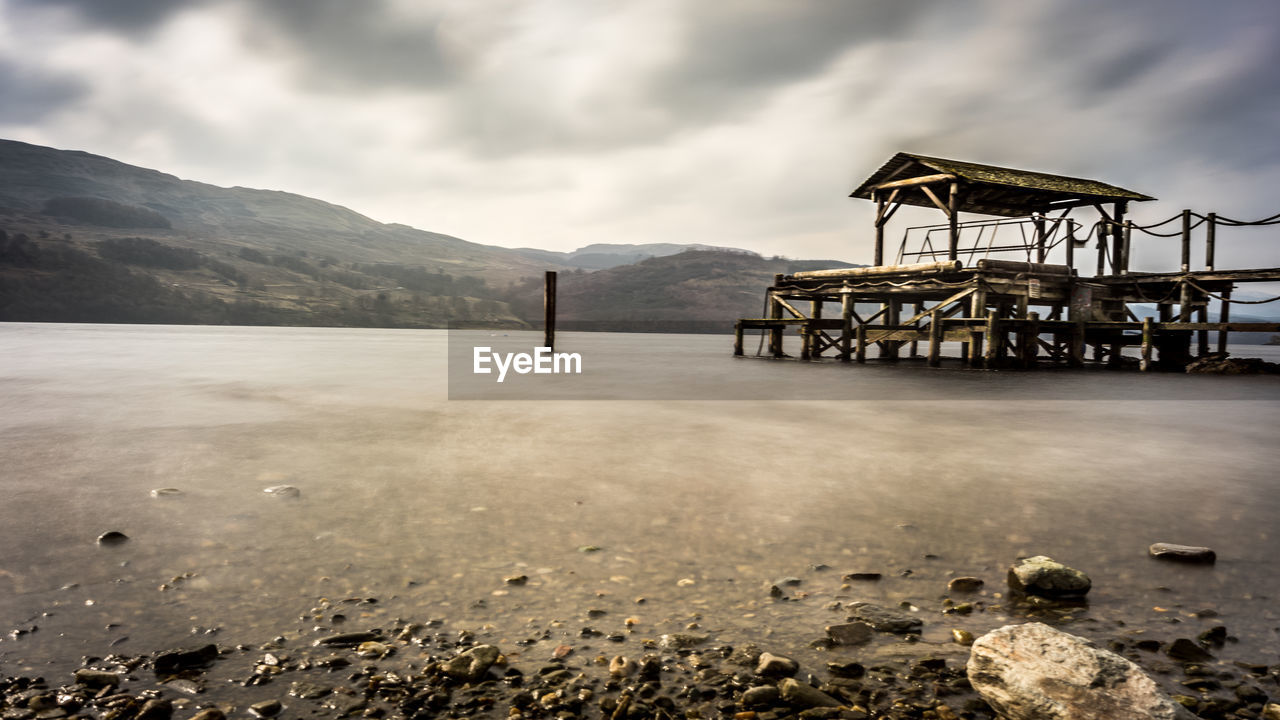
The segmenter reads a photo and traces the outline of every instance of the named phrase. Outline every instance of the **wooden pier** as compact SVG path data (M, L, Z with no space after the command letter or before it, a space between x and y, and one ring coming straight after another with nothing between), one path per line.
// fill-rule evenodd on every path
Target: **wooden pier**
M734 355L744 355L744 333L749 330L767 331L769 357L786 357L783 338L791 328L799 332L801 361L834 356L845 362L866 362L870 348L885 362L913 359L941 365L943 343L960 343L959 362L981 368L1031 368L1050 363L1077 367L1093 364L1181 370L1193 357L1225 352L1230 332L1280 333L1280 323L1230 323L1231 293L1238 283L1280 281L1280 269L1214 270L1216 232L1220 226L1279 224L1280 216L1246 223L1187 211L1158 225L1138 226L1125 218L1128 203L1153 198L1099 182L898 153L851 195L875 201L875 266L780 274L766 293L770 317L740 319L735 325ZM1129 272L1134 233L1181 238L1183 263L1178 273ZM894 264L884 264L884 227L902 203L939 208L947 218L947 224L908 229ZM1082 278L1077 267L1077 250L1096 242L1096 274ZM1204 225L1205 269L1191 270L1192 232ZM1080 208L1096 211L1099 219L1088 229L1068 214ZM961 223L962 211L1017 219ZM1154 305L1157 317L1138 318L1130 305ZM917 230L918 249L907 250L912 230ZM1208 322L1210 305L1218 306L1218 322ZM1180 220L1172 233L1154 229ZM1140 347L1137 358L1123 354L1126 347ZM1047 262L1052 254L1062 256L1060 265ZM1026 259L1006 259L1012 252Z

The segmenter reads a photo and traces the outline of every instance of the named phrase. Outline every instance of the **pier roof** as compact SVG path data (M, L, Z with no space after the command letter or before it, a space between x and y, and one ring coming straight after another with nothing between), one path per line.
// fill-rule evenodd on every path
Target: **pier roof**
M873 192L879 190L883 193L896 192L896 202L933 208L938 204L927 189L930 184L958 182L960 189L958 211L1012 217L1021 217L1063 208L1104 203L1152 200L1152 197L1098 181L899 152L852 192L851 197L873 199Z

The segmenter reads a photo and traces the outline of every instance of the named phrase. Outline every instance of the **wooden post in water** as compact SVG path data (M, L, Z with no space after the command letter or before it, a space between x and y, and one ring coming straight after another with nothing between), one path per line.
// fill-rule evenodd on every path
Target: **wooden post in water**
M1209 330L1202 329L1197 331L1197 356L1200 357L1206 356L1209 352ZM1206 304L1197 309L1197 323L1208 324L1208 318L1207 299Z
M899 358L900 341L896 340L885 340L881 341L880 357L888 360L895 363ZM901 300L893 299L888 302L886 316L884 324L895 329L900 321Z
M812 337L811 348L810 346L811 357L815 359L821 357L822 351L820 330L820 325L816 322L811 324L810 329ZM824 298L821 297L811 300L811 318L815 321L821 320L823 315Z
M770 292L770 319L781 319L783 315L783 308L777 297L777 288L782 282L783 274L774 274L774 287ZM772 356L776 358L783 358L783 326L779 324L770 329L770 348Z
M999 328L998 311L994 309L989 309L986 319L985 333L986 350L984 360L984 367L991 370L996 367L998 355L1003 343L1003 338L998 336Z
M1034 368L1037 364L1037 360L1039 344L1040 324L1040 316L1038 312L1032 311L1027 314L1026 338L1026 342L1022 357L1024 367L1029 368Z
M841 296L841 318L842 322L841 331L841 347L840 358L842 362L850 362L853 336L852 318L854 305L851 293L845 291Z
M740 356L744 355L743 348L744 332L741 321L735 322L734 333L735 331L734 349L733 356Z
M970 367L979 367L983 357L983 337L984 331L978 330L970 332L970 341L968 345L968 361ZM986 316L986 299L985 290L978 286L971 298L969 318L980 319Z
M557 273L553 271L545 271L544 298L544 347L554 350L556 317Z
M866 323L859 323L855 331L856 340L855 343L855 358L857 363L865 363L866 359L866 348L867 344L866 333Z
M930 314L930 340L927 363L931 367L936 367L940 366L940 347L944 337L943 330L943 314L940 309L936 308Z
M1150 370L1151 365L1153 338L1153 323L1152 318L1148 316L1143 319L1142 328L1142 337L1141 352L1140 371L1145 372Z
M910 341L909 350L909 357L914 358L918 357L918 339L914 339ZM915 302L913 308L913 315L920 315L924 310L924 302ZM921 321L919 320L914 324L918 328Z
M1227 353L1228 333L1225 325L1229 322L1230 312L1230 304L1231 290L1227 289L1220 294L1222 299L1221 303L1219 323L1220 321L1222 329L1218 332L1217 345L1217 352L1222 353Z
M1206 270L1211 271L1215 269L1216 220L1216 213L1208 213L1206 220Z

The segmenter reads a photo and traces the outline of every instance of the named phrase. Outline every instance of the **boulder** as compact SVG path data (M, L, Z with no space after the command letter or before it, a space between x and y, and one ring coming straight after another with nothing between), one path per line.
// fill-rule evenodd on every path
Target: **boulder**
M1027 623L999 628L975 640L967 666L969 683L1001 717L1010 720L1195 720L1193 715L1161 692L1155 682L1133 663L1086 640L1039 623Z
M1085 573L1057 562L1046 556L1035 556L1021 559L1009 568L1007 581L1010 588L1026 594L1049 598L1074 598L1083 597L1091 589L1091 581Z
M840 645L860 645L869 642L872 638L872 627L864 622L850 622L826 627L826 633L831 640Z
M1190 563L1213 564L1216 560L1216 554L1212 549L1205 547L1191 546L1168 543L1154 543L1149 548L1149 554L1153 557L1158 559Z
M910 614L868 603L857 602L848 606L850 621L859 621L867 624L876 631L899 634L920 633L923 624L920 619Z
M1234 358L1225 353L1211 353L1193 361L1186 366L1185 372L1195 374L1214 374L1231 375L1254 374L1273 374L1280 373L1280 364L1268 362L1258 358Z

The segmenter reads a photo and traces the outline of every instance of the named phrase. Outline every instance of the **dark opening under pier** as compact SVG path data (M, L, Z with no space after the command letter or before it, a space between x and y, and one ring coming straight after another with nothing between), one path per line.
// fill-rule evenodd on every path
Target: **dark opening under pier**
M942 343L960 343L959 361L969 366L1033 368L1041 364L1120 366L1137 362L1141 369L1183 369L1193 358L1225 353L1230 332L1280 333L1280 323L1231 323L1232 290L1240 283L1280 281L1280 268L1220 270L1213 265L1219 230L1231 227L1280 224L1280 215L1249 222L1186 210L1164 222L1142 226L1125 219L1129 204L1154 198L1096 181L898 153L851 194L875 202L875 266L778 274L766 294L767 317L739 319L735 326L734 355L744 355L744 332L757 329L768 333L767 356L785 358L784 336L798 333L802 361L832 357L865 363L870 349L882 360L920 359L935 367L943 363ZM1177 238L1181 242L1182 266L1173 273L1130 272L1131 243L1139 237ZM947 223L907 229L893 263L885 263L885 225L903 204L938 208ZM1193 270L1191 251L1196 238L1203 237L1204 266ZM1090 226L1068 215L1077 208L1095 211L1098 219ZM1087 254L1097 254L1093 275L1083 276L1077 267ZM1138 318L1130 305L1154 306L1157 316ZM961 222L962 212L998 217ZM1124 356L1123 349L1137 345L1140 359ZM1210 308L1217 308L1217 321L1209 322Z

